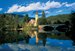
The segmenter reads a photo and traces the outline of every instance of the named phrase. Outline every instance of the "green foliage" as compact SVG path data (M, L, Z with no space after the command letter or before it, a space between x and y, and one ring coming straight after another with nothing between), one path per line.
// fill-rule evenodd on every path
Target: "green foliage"
M26 33L24 34L30 34L31 28L32 30L32 25L27 23L25 23L23 29L24 27L23 31Z
M45 13L46 12L42 11L42 18L45 18Z
M70 16L72 17L70 19L72 24L75 25L75 12L72 12Z
M51 25L53 23L54 25L55 21L57 23L61 22L59 23L63 23L67 21L70 21L70 14L64 14L60 15L52 16L47 17L47 22L51 22Z
M72 27L71 28L71 32L72 30L74 35L75 30L74 32L75 28L75 12L72 12L70 16L72 17L70 18Z
M29 17L27 13L24 17L24 22L28 22L29 21Z
M46 18L39 18L39 21L38 21L40 25L47 24Z
M6 15L0 15L0 30L4 28L5 26L5 20L4 16Z
M45 13L46 12L42 11L42 16L39 20L39 24L47 24L46 15L45 17Z

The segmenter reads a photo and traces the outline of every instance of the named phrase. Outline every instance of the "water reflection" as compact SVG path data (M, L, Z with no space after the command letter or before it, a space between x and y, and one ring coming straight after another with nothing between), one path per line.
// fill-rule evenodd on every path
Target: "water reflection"
M12 43L12 42L15 42L18 43L19 41L22 41L25 40L25 43L29 43L30 38L33 38L36 37L36 40L35 41L36 41L36 44L38 44L40 40L42 40L42 43L44 47L46 45L46 40L47 38L64 39L64 40L68 38L64 37L66 35L62 34L62 35L58 36L58 34L53 34L53 33L50 34L51 33L47 34L47 33L40 33L38 31L31 31L29 32L30 34L27 34L23 31L22 30L8 30L8 31L0 31L0 43ZM64 38L63 38L64 37Z
M39 47L36 47L36 39L35 36L32 38L32 37L30 37L30 35L26 35L25 32L22 31L5 31L3 32L1 31L0 33L1 33L1 36L0 36L0 41L2 43L4 42L4 43L11 43L12 42L12 44L11 45L9 44L7 46L11 47L11 49L14 48L15 46L19 46L19 50L23 50L24 47L24 50L34 50L35 49L36 50L37 49L37 50L41 50L42 51L42 50L52 50L55 49L58 50L58 49L64 50L64 49L71 48L72 47L72 41L69 40L58 40L58 39L52 39L49 36L51 36L50 34L46 34L46 33L38 33L37 39L38 38L38 45ZM14 42L17 42L17 44L13 44ZM28 46L28 48L26 49L26 46ZM31 48L31 44L33 48ZM5 45L3 46L3 49ZM45 46L45 47L42 47L42 46ZM26 45L27 43L28 45ZM16 49L18 48L16 47ZM59 47L59 48L56 48ZM20 43L22 43L20 44ZM24 44L22 45L22 44ZM50 47L50 46L52 46ZM63 48L63 47L65 47ZM36 32L37 33L37 32ZM13 44L13 45L12 44ZM25 46L24 46L25 45ZM12 47L11 47L12 46ZM33 46L34 46L34 47ZM49 47L48 46L49 46ZM29 49L28 48L29 48ZM31 49L30 48L31 48ZM38 49L37 48L38 48ZM61 48L62 48L62 49ZM59 50L60 51L60 50Z
M27 44L28 42L29 44L29 39L32 38L28 35L27 34L24 38Z
M39 34L40 35L38 36L40 41L41 39L44 47L46 43L47 34L43 33Z
M17 42L18 44L19 41L25 39L23 37L25 36L21 33L23 32L14 31L16 30L12 31L13 30L9 30L7 31L0 31L0 41L1 39L0 43L6 43Z

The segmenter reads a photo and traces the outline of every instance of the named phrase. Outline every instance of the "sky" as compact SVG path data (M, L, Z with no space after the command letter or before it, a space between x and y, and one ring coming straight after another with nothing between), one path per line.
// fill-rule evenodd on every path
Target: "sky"
M38 15L41 16L42 15L42 11L45 11L46 17L51 16L57 15L60 14L67 14L71 13L71 11L75 10L75 0L0 0L0 14L6 13L17 14L23 15L27 14L31 17L34 17L35 16L35 12L38 11Z

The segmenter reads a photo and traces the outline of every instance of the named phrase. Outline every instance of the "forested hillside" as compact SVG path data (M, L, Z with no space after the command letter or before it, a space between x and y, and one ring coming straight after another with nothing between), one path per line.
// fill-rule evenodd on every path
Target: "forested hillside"
M70 14L63 14L61 15L51 16L47 17L47 21L50 23L60 23L63 22L61 23L68 21L70 21Z

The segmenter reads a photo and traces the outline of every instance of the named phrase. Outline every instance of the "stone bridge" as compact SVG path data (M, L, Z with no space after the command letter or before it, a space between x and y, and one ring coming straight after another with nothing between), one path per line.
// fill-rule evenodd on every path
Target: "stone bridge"
M38 32L41 33L46 33L59 32L65 32L69 29L68 28L65 24L53 24L51 25L39 25L38 28Z

